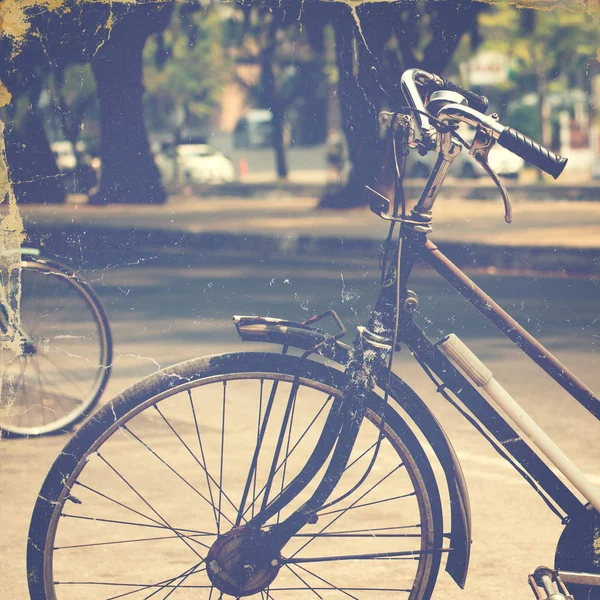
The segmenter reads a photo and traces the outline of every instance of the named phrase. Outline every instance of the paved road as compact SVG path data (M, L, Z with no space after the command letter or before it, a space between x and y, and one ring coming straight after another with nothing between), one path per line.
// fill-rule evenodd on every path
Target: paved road
M205 254L199 257L147 254L121 263L139 262L134 266L108 265L86 273L101 296L113 325L116 355L114 373L107 396L160 367L198 355L242 348L229 321L232 314L263 314L301 320L334 305L351 328L364 316L376 292L376 264L320 260L308 265L298 261L219 258ZM530 597L525 576L539 564L552 564L553 548L562 527L539 499L509 466L505 464L452 408L444 404L405 354L399 353L395 368L418 390L444 422L465 469L473 510L473 554L467 589L461 595L447 576L442 574L435 598L494 599L509 589L517 599ZM453 330L466 339L528 410L599 485L600 428L552 382L539 375L528 359L518 362L519 354L493 332L472 309L461 307L453 292L424 270L416 273L413 287L421 297L422 321L433 338ZM599 282L585 279L476 276L476 280L593 387L600 389L597 348L600 337L600 321L597 317ZM66 441L65 437L34 440L3 441L0 446L2 530L0 586L6 598L26 599L25 542L29 516L38 490L51 462Z

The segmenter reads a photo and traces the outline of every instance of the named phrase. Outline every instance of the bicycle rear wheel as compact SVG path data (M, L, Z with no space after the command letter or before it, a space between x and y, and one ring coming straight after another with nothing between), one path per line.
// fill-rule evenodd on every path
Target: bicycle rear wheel
M20 285L20 293L10 290L8 294L20 296L20 306L16 315L11 315L4 308L3 342L0 351L2 381L0 409L0 430L3 436L35 436L65 431L89 413L94 407L102 393L109 377L112 358L112 341L108 320L100 303L92 288L67 267L48 259L28 257L9 267Z
M399 416L374 393L369 396L367 416L336 495L351 489L370 462L383 417L385 421L383 442L374 467L364 484L341 502L318 512L318 521L302 529L284 548L278 566L262 558L258 547L250 553L252 565L239 565L239 549L253 543L246 524L268 500L276 497L305 464L314 447L330 407L345 379L342 372L296 357L263 353L241 353L201 358L174 366L144 379L95 413L70 441L49 472L34 509L28 541L28 576L32 600L90 598L233 598L250 596L266 599L341 598L380 599L395 597L419 600L431 597L443 550L440 500L431 467L417 440ZM304 503L317 483L318 475L303 493L263 526L267 529ZM233 587L214 583L207 573L207 564L245 574L226 577ZM243 507L239 507L245 487L250 491Z

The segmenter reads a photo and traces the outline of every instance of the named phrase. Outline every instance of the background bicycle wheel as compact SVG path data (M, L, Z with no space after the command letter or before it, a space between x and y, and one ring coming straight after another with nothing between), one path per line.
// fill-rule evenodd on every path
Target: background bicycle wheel
M11 286L20 285L18 320L9 334L13 339L2 346L0 359L2 367L2 399L0 405L0 425L3 435L41 435L63 431L84 417L96 404L109 377L112 355L112 341L108 321L99 301L91 287L65 266L45 259L33 260L27 259L12 268Z

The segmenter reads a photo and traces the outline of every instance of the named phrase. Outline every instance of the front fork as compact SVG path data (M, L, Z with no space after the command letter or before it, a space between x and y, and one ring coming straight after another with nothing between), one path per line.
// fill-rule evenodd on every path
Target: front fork
M338 484L347 466L366 411L365 399L375 386L378 373L386 369L392 350L392 342L396 325L397 277L400 276L400 307L407 296L406 282L426 240L426 235L407 227L402 229L402 245L398 244L393 252L393 259L387 273L374 309L371 314L366 328L359 328L359 333L354 341L351 358L347 366L348 381L334 405L316 448L302 472L284 489L282 493L249 522L248 526L257 530L302 491L314 477L333 451L330 462L322 479L310 499L301 507L282 522L272 526L264 535L266 543L274 551L279 552L294 534L310 522L314 522L318 510L322 508ZM396 266L400 247L402 251L399 275Z

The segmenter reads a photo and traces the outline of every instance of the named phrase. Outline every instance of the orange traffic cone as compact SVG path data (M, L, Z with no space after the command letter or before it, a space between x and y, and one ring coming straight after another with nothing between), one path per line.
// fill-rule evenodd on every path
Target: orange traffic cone
M239 176L240 180L245 178L248 174L249 170L247 158L244 156L240 158L239 163Z

